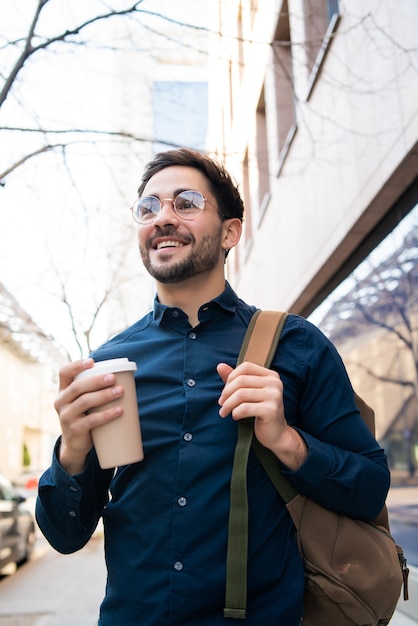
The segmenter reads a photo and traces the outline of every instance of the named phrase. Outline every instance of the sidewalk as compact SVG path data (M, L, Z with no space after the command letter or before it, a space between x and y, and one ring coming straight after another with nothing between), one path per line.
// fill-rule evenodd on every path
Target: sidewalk
M417 621L400 612L401 611L396 611L390 622L390 626L417 626Z
M37 550L33 560L8 579L2 581L0 587L0 626L97 626L99 606L104 594L106 576L103 551L103 539L97 535L81 551L67 555L61 555L51 549L43 538L39 538Z
M398 607L393 616L389 626L418 626L418 568L411 567L409 577L409 601L404 601L402 596L398 603Z
M403 506L407 506L416 507L418 512L418 485L406 485L400 484L398 485L392 485L389 491L387 499L387 505L389 509Z
M387 500L390 518L394 524L407 516L408 523L412 527L418 528L418 476L410 477L406 472L392 471L391 475L392 481ZM398 604L398 608L390 622L390 626L418 626L418 568L414 567L410 565L409 586L409 595L410 599L406 602L401 599Z

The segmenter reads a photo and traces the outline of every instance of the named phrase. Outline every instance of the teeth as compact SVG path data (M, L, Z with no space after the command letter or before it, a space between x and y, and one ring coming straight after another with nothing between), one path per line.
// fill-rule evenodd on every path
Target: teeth
M158 244L157 247L158 250L163 248L170 247L180 247L184 245L180 242L176 241L165 241Z

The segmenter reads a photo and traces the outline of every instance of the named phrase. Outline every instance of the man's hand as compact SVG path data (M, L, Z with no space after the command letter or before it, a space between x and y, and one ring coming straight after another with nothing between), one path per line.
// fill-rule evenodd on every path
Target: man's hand
M59 374L59 393L54 403L54 407L59 416L62 433L60 453L60 463L69 474L73 475L82 471L84 467L87 455L93 445L91 434L91 429L119 417L122 413L122 406L117 406L101 411L93 412L89 411L123 395L123 387L115 385L116 377L112 374L89 376L80 380L73 380L77 375L83 371L92 367L95 362L91 359L73 362L61 368Z
M290 469L295 470L299 468L307 458L308 452L306 444L300 434L288 425L285 418L283 399L283 384L278 373L266 368L250 362L244 362L235 369L224 363L218 365L217 370L225 385L219 400L220 408L219 415L224 418L231 414L233 419L237 420L250 417L255 417L254 430L256 437L261 444L273 451L280 460Z

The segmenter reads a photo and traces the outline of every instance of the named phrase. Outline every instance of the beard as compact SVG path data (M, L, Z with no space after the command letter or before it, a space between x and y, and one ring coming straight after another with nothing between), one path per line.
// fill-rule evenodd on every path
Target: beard
M206 235L199 244L192 240L188 257L176 263L172 262L168 262L172 255L161 256L158 266L152 264L149 253L150 246L149 241L146 246L140 246L140 252L143 264L150 275L157 281L164 284L171 284L180 282L206 272L213 270L219 262L219 256L221 249L222 226L214 236Z

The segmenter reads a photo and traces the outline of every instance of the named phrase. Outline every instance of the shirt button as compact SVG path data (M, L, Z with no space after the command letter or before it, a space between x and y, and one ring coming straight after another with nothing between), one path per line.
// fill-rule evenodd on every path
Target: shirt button
M174 569L177 571L181 571L183 568L183 563L179 561L176 561L174 564Z
M173 310L172 312L172 316L176 318L179 317L179 311L177 310Z
M190 442L192 440L193 436L191 433L185 433L183 437L186 442Z
M70 486L70 490L74 492L78 492L78 491L77 487L73 486Z
M187 384L190 387L194 387L196 385L196 381L193 379L188 379Z
M187 501L185 497L179 497L177 503L178 501L178 504L182 507L186 506Z
M72 518L76 517L76 512L72 510L70 511L69 512L69 516L74 517Z
M197 335L195 332L190 332L189 334L189 338L193 340L196 339Z

